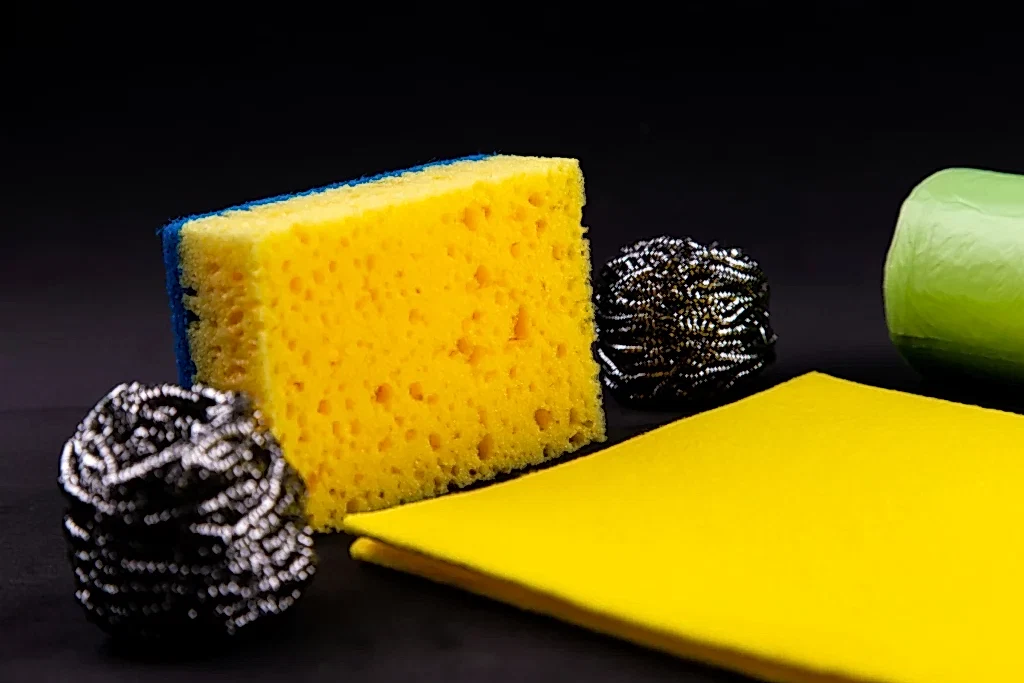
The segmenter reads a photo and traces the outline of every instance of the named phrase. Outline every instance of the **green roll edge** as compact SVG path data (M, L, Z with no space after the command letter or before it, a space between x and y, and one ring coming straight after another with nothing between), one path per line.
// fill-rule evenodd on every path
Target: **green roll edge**
M1000 172L965 168L948 168L928 176L913 189L902 205L885 262L883 277L883 301L890 340L905 361L921 375L934 378L970 379L988 382L1024 384L1024 261L1016 267L1012 247L1001 251L998 246L1015 247L1024 253L1024 176ZM996 247L979 251L990 258L974 263L957 255L975 250L964 247L974 240L995 240ZM1013 286L992 286L996 274L1012 270ZM929 249L948 250L948 258L925 264ZM934 234L945 218L951 225L951 236Z

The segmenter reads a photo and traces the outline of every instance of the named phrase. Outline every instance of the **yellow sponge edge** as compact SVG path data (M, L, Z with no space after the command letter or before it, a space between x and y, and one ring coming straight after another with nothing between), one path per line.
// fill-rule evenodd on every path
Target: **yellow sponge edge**
M584 179L577 160L498 156L440 166L194 220L182 226L179 253L182 287L195 289L184 303L199 319L188 328L190 349L200 383L249 393L309 487L308 515L317 530L339 529L343 515L413 501L556 457L606 437L597 367L590 350L595 337L591 296L589 249L582 223Z

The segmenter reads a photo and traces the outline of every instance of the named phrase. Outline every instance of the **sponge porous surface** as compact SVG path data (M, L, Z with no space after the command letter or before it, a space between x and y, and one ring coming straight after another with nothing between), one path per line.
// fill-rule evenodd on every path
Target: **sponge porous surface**
M185 221L177 231L178 283L187 315L187 348L196 381L251 394L311 492L307 511L316 529L336 529L345 514L410 502L558 456L605 437L597 366L591 353L594 332L588 247L581 222L584 193L582 173L576 160L495 156L458 161Z

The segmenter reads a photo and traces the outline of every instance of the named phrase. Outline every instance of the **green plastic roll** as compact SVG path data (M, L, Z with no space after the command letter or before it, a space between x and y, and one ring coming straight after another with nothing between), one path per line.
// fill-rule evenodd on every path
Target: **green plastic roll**
M902 206L884 269L884 302L890 338L906 360L920 372L931 375L948 373L1015 382L1024 380L1024 176L981 170L956 168L944 170L925 179L911 193Z

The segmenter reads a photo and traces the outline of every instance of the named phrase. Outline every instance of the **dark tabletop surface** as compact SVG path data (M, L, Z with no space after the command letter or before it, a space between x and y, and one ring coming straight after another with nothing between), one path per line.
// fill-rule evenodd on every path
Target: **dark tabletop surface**
M441 60L426 77L386 68L349 73L344 90L281 100L258 95L286 77L298 93L321 72L248 75L242 68L181 67L136 74L68 68L35 80L24 75L5 141L6 235L0 259L0 588L0 681L338 680L541 681L577 676L586 681L746 681L741 677L662 655L445 587L349 560L347 536L319 537L321 569L307 596L275 630L220 652L131 651L106 641L75 605L60 532L61 503L55 483L58 450L89 406L121 380L175 380L156 229L169 218L438 158L490 150L580 158L588 185L586 215L596 265L633 238L668 233L738 245L762 262L772 285L772 319L778 333L778 360L749 392L813 370L867 383L1024 412L1024 402L1011 391L924 381L903 364L887 339L881 296L882 264L901 201L914 184L940 168L957 165L1024 172L1024 145L1014 93L979 85L970 103L934 93L952 78L992 78L948 59L930 70L915 60L829 67L788 60L760 68L688 67L653 76L636 60L584 62L559 70ZM606 400L611 441L620 441L678 416L627 410Z

